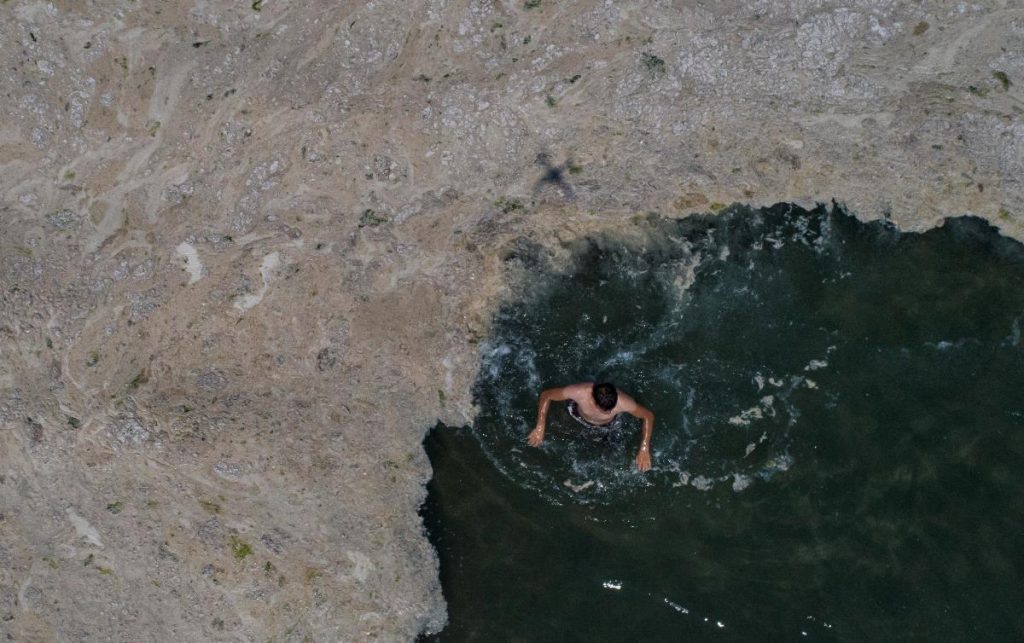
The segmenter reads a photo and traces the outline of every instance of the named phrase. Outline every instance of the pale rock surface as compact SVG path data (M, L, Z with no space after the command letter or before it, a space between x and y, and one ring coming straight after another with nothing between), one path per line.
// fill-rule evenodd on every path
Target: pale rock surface
M420 441L435 422L469 423L478 344L505 289L504 266L564 256L563 244L598 228L628 231L637 212L680 216L745 203L840 201L862 218L889 217L905 229L923 230L952 215L976 214L1018 238L1024 231L1024 10L1015 2L773 0L649 2L480 0L54 2L15 0L0 5L0 102L0 338L0 633L16 640L409 640L446 622L436 560L417 515L431 471ZM538 159L562 166L563 186L537 182L548 170Z

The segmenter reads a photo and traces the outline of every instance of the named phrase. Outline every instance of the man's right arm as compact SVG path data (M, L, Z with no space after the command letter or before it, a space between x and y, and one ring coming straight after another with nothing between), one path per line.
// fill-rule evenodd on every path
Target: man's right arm
M528 444L535 447L540 445L543 440L549 408L552 401L562 401L570 398L567 391L568 386L543 390L540 395L537 422L535 427L528 437Z

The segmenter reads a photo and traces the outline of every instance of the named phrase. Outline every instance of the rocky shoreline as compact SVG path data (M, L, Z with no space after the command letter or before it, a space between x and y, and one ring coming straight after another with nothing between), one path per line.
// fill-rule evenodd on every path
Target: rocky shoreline
M595 231L628 230L638 213L678 217L746 204L840 202L862 219L888 218L906 230L924 230L961 213L985 217L1008 235L1024 239L1023 11L1010 3L734 2L373 2L286 4L266 0L249 3L12 2L0 7L3 100L0 263L0 631L16 639L405 640L442 628L446 618L435 558L418 516L430 470L421 439L435 423L466 424L474 417L470 391L489 317L505 293L504 271L542 251L558 259L568 242Z

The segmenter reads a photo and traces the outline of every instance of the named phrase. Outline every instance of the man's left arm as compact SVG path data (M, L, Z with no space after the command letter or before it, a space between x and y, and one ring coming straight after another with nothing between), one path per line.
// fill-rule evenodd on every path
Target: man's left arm
M638 405L636 410L633 414L642 420L643 424L642 429L642 438L640 448L636 457L636 462L638 470L642 472L651 469L650 444L654 421L654 414L650 410Z
M650 445L655 416L652 411L638 404L631 398L627 398L622 405L624 411L629 413L642 420L642 435L640 447L635 460L638 470L642 472L651 469Z

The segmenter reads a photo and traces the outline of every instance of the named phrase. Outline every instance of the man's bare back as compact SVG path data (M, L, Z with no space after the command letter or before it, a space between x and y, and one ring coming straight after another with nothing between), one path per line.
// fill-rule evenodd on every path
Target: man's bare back
M550 402L570 400L575 403L575 410L584 421L597 426L608 425L620 413L629 413L643 421L643 427L641 445L635 460L638 470L643 471L650 469L650 440L653 429L654 415L650 410L640 405L630 396L616 389L610 384L596 384L592 382L583 382L559 388L546 389L540 394L537 424L528 437L528 443L535 448L543 442Z

